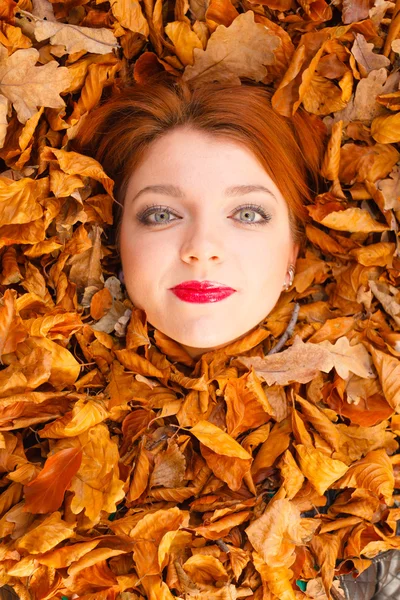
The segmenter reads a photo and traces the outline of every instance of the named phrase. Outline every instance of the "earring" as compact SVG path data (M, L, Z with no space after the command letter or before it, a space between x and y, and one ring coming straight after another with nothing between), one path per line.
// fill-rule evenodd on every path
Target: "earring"
M125 284L124 274L122 268L119 272L118 278L123 285Z
M288 290L291 286L293 283L295 271L295 265L291 264L288 269L289 277L289 283L285 283L283 286L284 291L285 290Z

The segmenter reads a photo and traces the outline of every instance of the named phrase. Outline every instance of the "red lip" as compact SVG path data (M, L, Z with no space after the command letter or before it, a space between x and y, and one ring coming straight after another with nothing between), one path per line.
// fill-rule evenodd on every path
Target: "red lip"
M188 302L193 302L203 304L206 302L219 302L237 291L232 288L215 281L184 281L170 290L183 301Z
M224 285L217 282L209 281L202 281L193 280L184 282L170 289L175 290L191 290L199 292L211 291L215 292L220 291L237 291L232 288Z
M170 290L179 298L187 302L196 303L202 303L217 302L226 298L232 294L236 291L231 288L216 289L205 291L201 291L183 287L177 287Z

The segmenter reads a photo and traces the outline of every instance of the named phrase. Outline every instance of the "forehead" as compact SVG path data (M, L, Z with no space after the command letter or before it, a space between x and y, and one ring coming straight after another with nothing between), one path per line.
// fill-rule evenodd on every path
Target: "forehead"
M279 195L279 191L264 167L253 153L243 144L222 136L212 134L187 127L177 127L151 143L140 163L129 177L126 191L127 195L136 194L143 185L172 185L179 182L179 186L194 191L194 185L199 192L208 190L211 186L215 189L243 185L256 185L268 187L275 195Z

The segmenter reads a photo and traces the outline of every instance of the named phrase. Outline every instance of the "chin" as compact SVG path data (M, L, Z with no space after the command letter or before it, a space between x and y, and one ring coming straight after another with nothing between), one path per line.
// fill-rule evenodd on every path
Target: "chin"
M204 351L228 343L229 338L225 339L221 339L221 336L209 335L204 336L204 330L198 335L185 335L181 330L180 334L175 335L167 334L170 337L182 345L196 349L201 349Z

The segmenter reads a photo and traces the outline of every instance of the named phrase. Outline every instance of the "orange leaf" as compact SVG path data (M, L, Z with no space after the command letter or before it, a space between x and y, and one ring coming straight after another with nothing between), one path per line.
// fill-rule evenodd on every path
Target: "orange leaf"
M62 504L65 492L68 488L73 477L79 469L82 459L82 450L78 447L74 447L61 450L52 455L47 459L43 468L37 477L24 487L25 497L25 503L24 510L28 512L42 514L56 511Z

